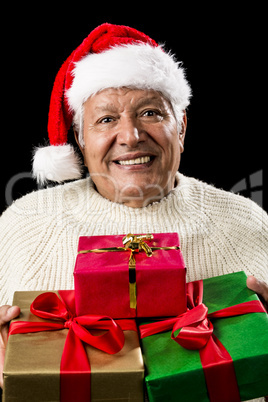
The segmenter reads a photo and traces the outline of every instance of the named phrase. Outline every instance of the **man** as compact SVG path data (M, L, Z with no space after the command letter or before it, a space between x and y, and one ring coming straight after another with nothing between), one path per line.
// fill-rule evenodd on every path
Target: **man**
M187 268L187 281L243 270L248 274L248 286L261 295L264 301L268 302L268 260L267 256L268 230L268 215L250 200L223 191L178 173L187 125L185 110L189 104L191 91L180 64L147 36L131 28L104 24L93 31L65 62L57 75L51 98L48 127L50 146L36 149L32 171L40 183L50 180L60 182L81 177L81 163L72 146L67 143L69 128L73 122L75 137L91 177L32 193L15 202L1 217L1 294L2 304L10 304L15 290L26 290L68 289L73 287L73 271L79 235L94 235L159 232L178 232ZM9 320L19 314L19 308L3 306L0 311L0 318L2 342L2 365Z

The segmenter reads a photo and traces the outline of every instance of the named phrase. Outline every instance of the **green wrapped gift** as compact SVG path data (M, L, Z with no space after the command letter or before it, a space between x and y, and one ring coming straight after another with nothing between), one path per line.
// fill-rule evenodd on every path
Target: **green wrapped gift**
M256 294L247 288L245 272L239 272L194 282L188 284L188 296L192 292L188 301L189 311L181 316L167 320L149 322L139 321L142 346L147 373L145 379L149 400L154 402L171 401L176 402L180 400L189 402L216 401L228 401L247 400L268 395L268 317ZM199 285L200 293L196 292Z

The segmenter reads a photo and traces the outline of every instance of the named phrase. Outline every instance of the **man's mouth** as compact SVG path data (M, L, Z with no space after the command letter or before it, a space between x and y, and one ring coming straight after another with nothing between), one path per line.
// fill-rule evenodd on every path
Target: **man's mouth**
M152 158L151 156L145 156L143 157L139 157L134 159L124 160L119 160L115 162L119 164L122 165L131 165L144 164L149 162L153 159Z

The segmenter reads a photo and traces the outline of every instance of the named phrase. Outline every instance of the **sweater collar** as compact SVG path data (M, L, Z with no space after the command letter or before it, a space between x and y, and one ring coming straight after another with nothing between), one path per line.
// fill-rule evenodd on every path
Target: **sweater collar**
M98 193L92 180L90 177L86 180L90 190L90 203L91 209L93 208L97 210L111 210L123 212L132 215L154 212L158 211L163 208L171 207L178 203L178 199L182 200L185 196L187 191L187 178L178 171L175 177L176 183L175 187L164 197L160 200L152 203L147 206L139 208L134 208L108 200Z

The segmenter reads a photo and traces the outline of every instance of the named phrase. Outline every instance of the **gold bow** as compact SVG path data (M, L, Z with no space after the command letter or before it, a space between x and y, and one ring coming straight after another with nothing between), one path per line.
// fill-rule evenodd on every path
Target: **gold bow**
M145 252L147 257L151 257L153 254L153 250L163 250L180 249L180 246L160 247L150 247L144 240L153 240L153 234L137 235L129 234L124 236L122 240L124 247L112 247L95 249L87 250L80 250L77 254L93 253L113 252L124 251L130 251L129 264L129 286L130 304L130 308L136 309L137 305L136 279L136 262L134 254L141 251Z
M136 261L134 256L134 252L145 251L147 257L152 257L152 250L144 240L149 240L153 239L153 234L141 235L135 235L129 234L123 237L124 248L131 251L129 259L129 286L130 304L130 308L136 309L137 303L136 280Z

